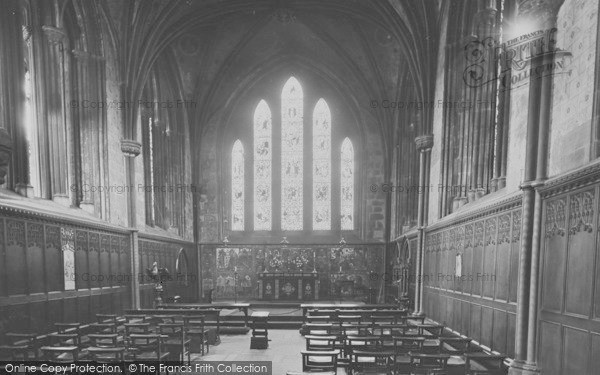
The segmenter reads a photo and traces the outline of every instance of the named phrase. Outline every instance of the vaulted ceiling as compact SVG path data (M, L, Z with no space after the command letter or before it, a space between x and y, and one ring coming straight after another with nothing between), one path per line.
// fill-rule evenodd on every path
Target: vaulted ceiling
M198 103L192 118L192 133L201 134L203 124L234 100L240 91L252 85L274 69L296 65L312 71L333 86L355 111L359 122L374 122L384 140L398 121L398 113L371 109L369 103L373 100L432 100L436 70L440 20L444 9L439 1L386 0L367 1L353 0L303 0L285 1L263 0L251 1L243 0L157 1L106 2L102 10L112 35L112 41L119 52L124 75L124 95L134 100L138 98L150 68L160 58L168 55L180 71L183 95ZM421 131L427 133L431 120L427 113L420 122ZM135 113L130 113L130 120L135 119Z

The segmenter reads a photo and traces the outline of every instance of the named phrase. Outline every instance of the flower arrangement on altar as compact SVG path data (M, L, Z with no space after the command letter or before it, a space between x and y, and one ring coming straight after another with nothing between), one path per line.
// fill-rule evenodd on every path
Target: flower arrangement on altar
M283 260L280 251L276 250L270 254L269 264L269 268L277 270L283 265Z
M294 266L299 270L301 270L308 264L309 260L304 251L303 251L298 254L292 259L291 258L290 264Z

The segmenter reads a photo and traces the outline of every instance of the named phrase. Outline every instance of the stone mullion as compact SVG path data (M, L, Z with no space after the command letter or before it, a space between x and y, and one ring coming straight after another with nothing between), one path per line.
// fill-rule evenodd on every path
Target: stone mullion
M26 134L23 119L23 107L24 99L22 87L24 75L22 41L20 37L22 30L18 2L10 0L4 5L0 20L0 111L1 115L0 120L0 184L4 183L10 164L10 187L27 186L29 181Z
M44 25L43 30L46 37L45 49L44 74L43 80L45 84L44 90L45 96L47 127L49 133L47 139L48 143L49 171L50 175L45 177L49 180L51 198L57 197L68 197L68 174L69 166L67 154L69 147L67 143L66 118L64 103L64 96L67 91L64 86L66 77L64 52L66 47L66 35L64 30Z
M89 79L87 66L89 57L85 52L74 50L77 90L74 94L77 106L76 116L73 121L78 124L77 131L79 138L79 143L76 147L75 164L78 171L78 177L76 182L77 190L76 198L78 203L83 204L92 204L94 194L91 187L94 187L93 170L95 164L89 153L93 145L91 138L90 128L93 129L89 117L89 113L93 110L90 105L97 105L93 98L88 96L87 89L91 83Z
M471 187L471 180L470 178L472 165L473 155L473 123L471 119L471 112L465 109L463 113L461 124L463 129L463 135L462 139L463 145L461 159L460 157L462 169L461 177L459 185L460 187L459 207L468 202L466 191ZM470 103L472 99L473 89L464 84L463 85L463 95L460 100L465 103ZM463 45L467 45L466 38L463 41ZM464 68L466 69L466 59ZM459 70L464 72L464 69Z

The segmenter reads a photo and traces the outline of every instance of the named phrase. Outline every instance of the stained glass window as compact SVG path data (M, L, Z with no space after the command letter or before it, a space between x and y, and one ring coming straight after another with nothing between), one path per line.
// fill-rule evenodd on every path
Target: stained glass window
M325 100L321 98L317 103L314 109L313 118L313 230L331 230L331 113Z
M261 100L257 106L254 115L254 230L271 230L272 226L272 121L270 108L264 100Z
M231 185L232 193L232 219L231 230L236 231L244 231L244 151L243 146L240 140L237 140L233 146L231 160L232 158L232 181Z
M282 133L281 158L282 177L281 182L281 230L303 230L303 224L303 104L303 94L301 86L295 78L291 77L283 87L282 96L282 120L281 129Z
M352 143L348 137L342 142L341 153L341 207L341 230L354 230L354 152Z

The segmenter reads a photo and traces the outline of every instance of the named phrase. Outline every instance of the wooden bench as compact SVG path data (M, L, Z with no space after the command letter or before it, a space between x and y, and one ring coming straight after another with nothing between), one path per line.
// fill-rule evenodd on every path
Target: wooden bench
M247 328L249 320L249 312L250 303L216 303L212 304L196 303L168 303L166 304L161 304L156 307L159 309L236 309L244 313L245 325Z
M131 315L147 315L152 316L171 315L184 317L204 317L204 319L206 326L212 326L216 327L216 341L220 340L220 309L141 309L137 310L126 310L126 314ZM210 344L214 344L214 342Z
M308 310L322 309L331 310L385 310L404 311L408 311L404 309L399 309L399 306L395 304L368 304L348 303L342 304L320 303L306 303L301 305L303 313L303 317L307 315Z

